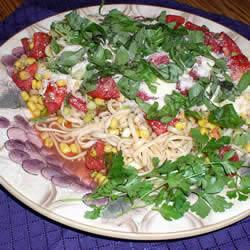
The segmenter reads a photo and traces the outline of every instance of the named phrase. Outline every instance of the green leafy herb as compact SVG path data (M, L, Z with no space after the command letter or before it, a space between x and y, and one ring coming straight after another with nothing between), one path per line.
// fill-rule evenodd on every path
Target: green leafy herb
M208 118L209 122L217 124L225 128L237 128L243 125L244 123L243 121L236 112L232 104L228 104L222 107L219 107L210 112L210 114Z

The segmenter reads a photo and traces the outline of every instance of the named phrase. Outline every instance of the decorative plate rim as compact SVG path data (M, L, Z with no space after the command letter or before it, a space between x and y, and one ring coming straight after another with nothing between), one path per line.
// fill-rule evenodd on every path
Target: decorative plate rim
M102 236L120 239L144 241L163 240L177 239L201 235L221 229L233 224L249 216L250 216L250 211L246 211L220 222L194 229L175 232L171 232L161 233L157 232L147 233L135 232L137 233L129 232L124 232L116 230L108 229L102 229L93 225L83 224L85 223L79 223L75 221L57 214L51 211L46 208L42 207L24 195L20 192L13 186L6 181L1 175L0 177L0 183L5 189L19 201L26 206L31 209L43 216L51 220L69 227L77 230ZM244 39L246 42L250 44L249 40L244 36L222 24L216 22L208 18L189 12L163 6L159 5L147 4L107 4L104 6L123 6L130 5L146 7L150 6L165 9L179 11L183 13L202 18L209 21L211 23L225 27ZM55 17L71 11L76 10L94 7L98 7L98 5L87 5L89 6L82 7L75 9L70 9L45 18L31 24L22 29L18 32L13 35L0 45L0 48L4 46L12 39L17 35L27 29L38 23L47 19Z

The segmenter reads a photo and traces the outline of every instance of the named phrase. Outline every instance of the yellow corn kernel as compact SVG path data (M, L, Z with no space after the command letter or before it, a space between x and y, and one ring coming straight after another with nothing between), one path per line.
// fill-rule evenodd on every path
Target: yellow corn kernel
M109 126L111 129L117 129L119 126L119 122L116 118L112 118L112 119Z
M29 100L32 102L37 103L38 103L38 96L36 95L32 95Z
M144 139L148 139L150 135L149 131L146 129L141 129L139 132L139 136Z
M67 81L62 79L63 80L58 80L56 83L58 87L63 87L67 85Z
M43 110L41 110L41 116L46 116L47 114L47 110L45 106Z
M95 115L89 112L87 112L84 116L83 120L84 120L85 123L87 123L91 122L94 116Z
M43 80L42 79L42 75L38 73L35 74L35 79L39 81Z
M185 129L186 125L184 122L178 122L175 124L175 128L179 130L181 130Z
M36 84L36 88L39 89L42 87L42 82L39 80L37 80Z
M60 115L57 119L57 121L60 125L61 124L64 122L64 118L61 116Z
M246 147L244 147L248 154L249 152L250 154L250 143L249 143L244 146Z
M44 141L44 145L49 148L53 147L54 144L52 139L49 137L47 137Z
M33 79L35 80L32 80L32 89L37 89L37 80Z
M77 154L79 153L79 146L77 144L73 143L74 144L70 144L70 148L72 153Z
M94 180L99 186L104 184L108 182L106 181L108 181L106 176L103 174L99 172L93 171L95 172L91 173L91 176Z
M24 71L20 71L19 74L20 81L21 80L28 80L26 79L30 78L30 74L28 72Z
M40 136L42 140L44 140L49 137L49 134L45 132L41 132L43 133L40 133Z
M64 107L63 112L64 115L67 116L71 114L71 108L67 107Z
M14 64L14 65L16 69L20 69L23 68L23 65L20 60L17 60Z
M28 57L25 61L26 64L30 65L36 62L37 61L33 58L31 57Z
M34 47L34 43L32 41L29 45L30 49L33 49Z
M104 152L107 153L111 153L112 151L112 146L110 144L106 144L104 148Z
M62 153L66 154L71 152L71 148L65 143L61 143L60 142L59 147Z
M91 149L90 154L92 157L96 157L97 155L97 153L95 149Z
M202 119L198 121L199 126L202 127L206 127L208 123L208 120L206 119Z
M109 134L113 135L117 135L118 136L120 132L119 129L109 129Z
M112 147L112 153L116 154L118 152L117 149L118 148Z
M45 107L45 106L38 103L37 105L36 103L36 108L40 111L42 111Z
M207 128L202 127L201 129L200 127L200 133L203 135L207 135L209 131Z
M24 101L28 101L30 97L29 96L29 95L26 91L22 91L21 94L21 96Z
M212 130L213 129L217 128L218 127L214 124L208 122L206 126L208 128Z
M36 106L34 102L30 101L28 101L27 105L30 111L33 112L36 110Z
M40 110L37 109L33 111L33 116L36 117L40 117L41 114Z
M38 103L42 105L44 104L43 101L43 100L42 96L39 96L38 99Z
M47 80L50 79L51 75L51 73L49 72L45 72L42 77Z
M95 110L96 108L96 103L92 101L89 101L87 105L88 110Z
M104 106L105 104L105 103L104 99L99 98L95 98L95 101L96 105L100 106Z
M136 134L139 138L140 136L140 129L136 128Z

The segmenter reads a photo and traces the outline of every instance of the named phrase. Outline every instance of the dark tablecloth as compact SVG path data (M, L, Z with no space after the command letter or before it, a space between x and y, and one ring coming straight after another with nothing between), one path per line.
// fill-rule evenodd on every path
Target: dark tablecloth
M85 233L71 229L49 220L32 211L14 198L5 190L1 187L0 194L0 250L15 249L19 250L33 249L37 250L56 249L76 250L77 249L115 249L119 250L132 249L171 249L182 250L187 249L191 250L208 249L222 249L229 250L233 249L250 250L250 218L247 218L231 226L218 231L197 237L189 238L181 240L175 240L151 242L116 240ZM83 0L38 0L26 0L22 6L0 24L0 44L7 40L12 35L29 25L37 21L65 10L98 4L101 1ZM208 13L174 1L164 1L160 0L150 1L141 0L129 1L122 1L112 0L105 3L121 3L150 4L159 5L186 11L211 19L232 29L250 39L250 26L223 16Z

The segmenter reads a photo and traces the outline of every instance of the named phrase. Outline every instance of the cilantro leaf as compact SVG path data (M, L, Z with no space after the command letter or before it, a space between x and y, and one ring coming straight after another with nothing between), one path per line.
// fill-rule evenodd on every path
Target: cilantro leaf
M90 211L86 211L84 215L85 218L95 220L93 219L98 219L96 218L100 217L102 208L101 206L99 207L95 206L97 207L92 208L94 209Z
M191 206L191 211L196 213L196 214L202 218L203 218L207 217L209 213L211 210L210 206L207 203L204 199L199 196L197 201Z
M244 73L240 79L239 83L237 85L237 94L239 95L246 89L247 89L248 86L250 86L250 71L246 71L248 72Z
M237 128L243 125L244 123L235 110L232 104L227 104L222 107L218 107L210 112L209 116L208 118L209 122L217 124L225 128Z
M219 195L205 194L204 195L203 193L202 198L206 200L211 208L216 212L223 212L227 209L232 207L233 204L229 202L226 201L225 198Z
M122 46L117 50L115 61L115 63L118 65L123 65L127 63L128 63L129 59L129 54L127 50Z

